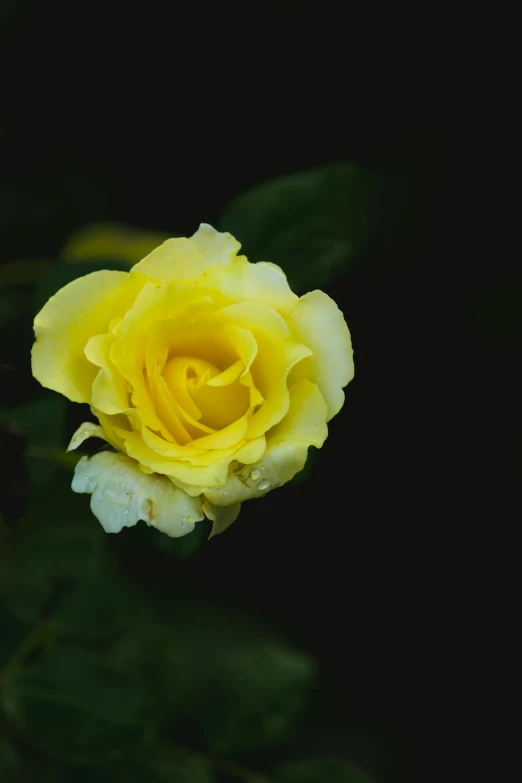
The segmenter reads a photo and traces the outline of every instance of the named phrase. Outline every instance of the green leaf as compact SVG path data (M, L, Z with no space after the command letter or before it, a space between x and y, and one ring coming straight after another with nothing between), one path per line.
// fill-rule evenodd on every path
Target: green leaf
M236 198L226 209L220 221L221 229L231 232L240 242L250 261L270 261L282 267L293 286L301 292L328 283L341 269L353 260L365 244L374 221L376 190L376 180L373 174L357 165L344 162L330 165L263 183Z
M0 409L0 418L19 430L29 444L27 460L30 476L38 484L45 486L59 465L55 459L46 458L43 454L41 457L31 456L31 447L43 447L47 450L63 446L65 438L65 431L67 404L66 400L56 393L46 392L42 398L17 407ZM39 453L37 448L34 454Z
M69 577L82 578L90 568L94 568L96 564L93 559L97 556L96 546L103 544L103 533L95 521L92 525L83 524L73 516L65 520L54 521L46 515L41 524L22 530L14 550L11 562L13 570L18 574L26 576L31 572L38 580L68 576Z
M9 719L37 746L58 757L66 759L91 760L113 756L139 741L143 733L141 693L131 680L84 651L57 647L42 660L30 667L5 685L1 692L2 706Z
M275 783L372 783L371 779L363 771L351 764L337 759L313 759L302 761L285 764L276 771Z
M150 769L142 766L136 762L106 762L101 765L81 765L68 766L62 769L56 783L92 783L161 783L160 778L151 773Z
M0 598L10 610L15 617L27 623L34 623L41 614L52 593L52 585L48 582L39 581L28 576L19 578L17 574L7 576L0 584Z
M140 594L113 569L95 569L86 578L81 580L72 591L65 595L53 612L52 625L57 635L64 638L85 639L96 639L116 634L130 626L136 628L144 609Z
M211 762L207 759L178 748L164 746L154 755L154 759L150 762L150 768L158 778L158 780L180 783L214 783L215 778Z
M0 596L11 612L17 617L28 623L33 623L38 619L58 584L65 581L84 582L90 575L95 573L104 542L103 534L96 524L84 525L72 514L66 522L54 521L48 513L43 512L41 520L35 520L28 526L20 525L17 532L7 570L0 585Z
M2 264L0 268L0 289L23 285L29 285L39 281L48 274L53 265L53 261L46 259L24 259L9 262ZM13 295L12 291L9 295Z
M174 600L170 592L162 590L151 597L155 622L143 625L137 634L126 634L114 640L109 649L115 665L131 669L146 686L150 700L154 702L158 710L193 720L201 716L210 684L217 676L217 667L229 651L245 644L254 645L267 634L253 616L240 614L236 608L227 607L220 602L193 596L189 590L184 591L182 600Z
M290 735L296 719L305 705L305 696L315 670L314 662L309 656L273 642L230 649L216 662L199 714L207 741L212 749L221 754L240 753L277 744Z
M57 263L51 271L44 278L38 286L35 295L35 313L39 312L48 300L53 295L64 286L76 279L96 271L104 270L129 271L129 265L112 259L85 261L70 264L65 262Z
M20 780L19 773L21 766L21 761L18 752L6 738L0 736L0 780L4 783L13 783L16 781Z
M153 529L148 532L152 539L154 545L174 558L183 560L191 558L199 549L207 543L211 529L211 525L206 519L196 525L193 531L187 535L177 538L170 537L159 531Z
M23 314L29 314L30 302L25 294L19 291L11 291L8 293L0 293L0 326L7 324L13 319Z
M121 783L214 783L215 780L211 764L204 759L178 750L166 751L162 748L153 747L149 753L153 759L149 763L127 758L121 761L111 762L100 765L78 766L68 766L62 770L57 783Z
M15 616L10 612L1 594L0 595L0 670L2 670L18 648L27 633L27 627Z

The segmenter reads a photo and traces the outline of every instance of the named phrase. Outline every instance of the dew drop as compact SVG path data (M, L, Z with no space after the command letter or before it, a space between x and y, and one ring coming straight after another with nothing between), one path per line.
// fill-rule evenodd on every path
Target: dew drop
M250 475L253 480L255 481L259 478L261 474L259 470L255 469L253 469Z
M270 482L266 480L261 480L257 486L258 490L262 491L267 490L271 487Z

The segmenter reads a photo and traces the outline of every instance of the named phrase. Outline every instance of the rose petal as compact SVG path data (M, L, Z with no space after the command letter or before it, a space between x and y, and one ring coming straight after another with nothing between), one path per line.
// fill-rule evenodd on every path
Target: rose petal
M168 240L133 267L132 274L139 273L161 282L188 281L196 279L208 266L216 264L230 264L234 259L241 245L228 233L220 233L207 224L201 224L197 232L190 238L177 238Z
M84 441L92 437L96 437L104 440L110 443L102 427L90 422L83 422L73 435L67 448L67 452L77 449Z
M205 497L215 505L226 505L261 496L291 480L305 465L309 445L320 448L327 436L326 415L326 404L317 386L306 380L301 380L291 388L289 412L281 422L269 433L266 451L261 459L247 468L240 468L235 475L229 476L224 486L205 490Z
M233 504L226 506L216 506L207 501L203 501L203 509L205 516L213 522L212 530L209 539L223 532L237 519L241 507L240 503Z
M129 273L116 271L98 271L74 280L52 296L35 318L34 325L36 340L32 349L32 371L35 378L44 386L60 393L76 402L91 402L92 384L99 370L85 357L84 350L90 336L106 332L110 321L126 312L135 300L145 281L141 274L130 277Z
M345 396L343 389L354 377L353 353L349 331L343 315L334 301L322 291L316 290L301 297L289 320L290 326L296 339L307 345L314 354L294 370L296 378L307 377L318 385L326 401L328 408L328 420L338 413L344 403Z
M128 457L110 452L102 452L90 458L84 457L77 464L72 484L73 492L92 494L91 501L91 509L102 525L105 531L112 533L120 532L123 527L131 527L141 520L172 537L179 537L191 532L194 528L196 522L203 519L201 503L174 486L167 478L144 474L136 463Z

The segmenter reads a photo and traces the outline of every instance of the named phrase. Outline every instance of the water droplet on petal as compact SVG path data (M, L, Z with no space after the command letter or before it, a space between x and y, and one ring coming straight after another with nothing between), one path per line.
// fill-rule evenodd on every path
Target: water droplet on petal
M251 478L255 481L259 478L261 474L259 470L255 469L251 471Z
M266 480L261 480L257 486L258 490L262 491L270 489L270 482Z

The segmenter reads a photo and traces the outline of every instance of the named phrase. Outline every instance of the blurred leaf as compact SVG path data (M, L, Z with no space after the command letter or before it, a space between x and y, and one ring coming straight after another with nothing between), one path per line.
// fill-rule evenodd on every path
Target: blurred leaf
M161 778L151 773L150 769L135 762L104 762L103 764L68 766L61 770L56 783L92 783L161 783Z
M210 747L219 754L238 753L273 745L288 737L295 721L305 705L305 696L315 670L314 662L309 656L276 643L265 642L230 650L215 662L212 678L208 684L199 717L203 724L203 729Z
M236 198L226 209L220 221L221 228L232 233L241 243L250 261L270 261L282 267L294 287L303 291L328 283L342 267L351 262L366 242L374 220L376 181L373 174L357 165L344 162L330 165L263 183Z
M24 579L10 573L5 581L0 582L0 598L14 615L16 617L27 623L35 622L42 612L52 593L52 586L50 582L43 582L36 579L32 580L30 576Z
M134 626L134 631L144 609L140 594L113 569L102 569L98 568L92 570L86 578L81 580L73 590L65 595L53 612L52 625L58 636L85 640L101 638L118 633L129 626Z
M479 309L479 319L484 329L495 336L500 337L509 337L522 332L522 287L513 287L513 288L499 292Z
M89 640L101 638L118 633L128 626L136 626L145 609L143 597L119 572L113 559L109 554L107 538L94 519L89 518L87 524L73 515L65 522L53 522L45 512L39 524L21 525L14 540L4 579L0 583L0 595L13 614L27 622L34 623L45 612L52 611L52 629L58 637Z
M7 606L0 595L0 669L2 669L12 656L27 633L27 627L17 618L11 614Z
M178 783L214 783L215 778L211 762L203 757L186 752L181 749L167 746L162 746L159 751L154 753L154 758L151 762L150 767L161 781L174 781Z
M15 522L24 515L27 503L29 479L26 461L24 454L26 446L26 441L20 432L2 421L0 415L0 460L2 467L0 475L0 512L3 522L2 538L7 532L7 526Z
M31 569L36 576L71 576L82 577L92 564L92 559L99 537L103 535L103 531L99 531L95 520L93 525L76 524L74 519L69 520L67 524L53 524L52 519L44 521L40 526L26 530L17 543L12 560L14 569L21 573Z
M1 694L2 706L8 718L38 746L59 757L87 760L111 756L138 741L143 733L140 691L130 679L104 664L84 651L58 647L48 653L44 659L28 668L14 679L5 684Z
M16 290L0 294L0 325L7 324L14 318L25 312L28 312L31 306L30 298L20 290ZM9 369L14 370L14 368L3 366L4 370Z
M77 766L68 766L62 770L57 782L60 783L121 783L214 783L215 779L210 763L200 757L178 750L153 747L149 753L151 757L150 763L145 763L142 759L138 761L127 757L124 761L106 762L102 765Z
M7 738L0 736L0 780L4 783L13 783L20 779L19 774L21 763L19 755L14 747L8 742Z
M50 449L64 444L67 406L66 400L60 395L47 391L41 399L35 400L18 407L0 409L0 418L17 428L31 446L40 446ZM33 449L33 457L29 449L27 460L30 475L33 480L42 485L47 483L57 467L57 460L45 458L45 453L40 457L35 456L38 452Z
M43 513L43 523L25 529L22 525L14 541L12 552L8 563L9 568L0 587L0 596L13 614L27 622L34 622L40 615L43 608L58 584L64 580L75 581L86 579L90 572L95 570L98 562L100 538L102 532L98 530L96 524L90 525L75 524L74 517L66 524L54 524L52 518Z
M179 559L185 559L189 558L204 545L205 545L209 537L211 526L207 519L196 525L193 531L187 535L177 538L170 537L159 531L152 529L150 533L155 546L172 556Z
M1 373L0 394L0 407L7 406L17 406L41 393L41 388L31 373L31 349L34 339L32 324L33 311L30 299L27 308L23 305L16 313L16 304L10 315L5 319L0 319L0 343L1 347L0 368Z
M118 591L111 579L111 573L101 561L105 556L107 544L105 534L90 513L88 506L84 508L80 498L70 490L69 484L54 480L49 486L48 497L44 498L33 489L27 514L24 520L19 522L12 538L10 556L6 567L7 571L0 583L0 596L13 614L26 622L34 623L44 611L58 611L57 621L60 632L70 636L100 636L112 616L118 629L127 621L129 609L124 610L125 598L116 596ZM89 586L95 578L99 578L99 588L89 593ZM104 578L109 581L105 598L101 595ZM75 608L86 617L70 615ZM121 617L113 618L121 612Z
M5 408L0 411L2 418L7 419L13 424L19 427L29 442L48 445L63 440L64 429L63 412L63 397L47 390L42 398L15 408Z
M105 270L128 271L129 266L125 262L112 259L97 259L92 261L86 260L74 264L58 263L53 268L37 287L35 295L35 306L34 313L38 313L48 300L52 296L59 290L66 285L76 279L96 271Z
M41 171L34 177L27 179L19 176L2 178L0 182L0 232L3 249L11 247L11 256L34 257L42 253L46 256L53 253L57 244L77 226L93 220L103 213L107 197L106 189L100 187L94 179L72 171L68 165L65 170L52 166L45 171ZM10 138L6 134L6 141L15 142L13 149L14 155L18 153L15 137L12 133Z
M239 613L237 608L229 609L220 602L192 598L188 588L177 601L168 593L164 605L159 597L151 600L154 623L140 625L135 631L117 637L107 646L108 654L117 667L130 671L139 681L147 695L149 702L155 705L156 716L172 730L171 738L176 741L180 732L186 732L188 725L198 735L210 738L214 731L219 732L222 711L227 713L226 718L235 720L235 708L248 711L257 698L256 690L261 676L262 682L273 674L274 665L267 671L254 672L253 682L248 682L249 672L245 672L232 693L229 688L234 676L228 671L244 648L245 654L254 658L254 668L258 658L263 659L263 650L266 646L266 630L252 614ZM295 692L296 678L289 677L290 696L276 694L264 708L272 715L274 700L276 709L293 712L295 704L286 705L290 698L295 695L294 703L301 700ZM282 644L275 641L271 645L285 659L296 660L295 669L301 664L308 672L314 667L309 658L289 650ZM256 724L253 732L262 732L262 741L254 743L264 745L266 738L264 725L260 730ZM277 719L274 723L276 729L282 729L281 722ZM225 689L225 703L222 703L221 689ZM238 735L238 743L244 744L244 737ZM225 675L229 678L220 685L220 680ZM275 687L284 689L280 682L276 682ZM226 700L230 700L233 706L231 711ZM246 699L244 708L238 703ZM212 713L216 708L215 720ZM259 646L263 648L258 656Z
M306 761L294 762L282 765L276 772L274 783L372 783L372 781L364 772L353 765L340 760L332 759L312 759Z
M3 263L0 267L0 289L16 286L32 284L41 280L48 274L56 262L48 259L24 259Z
M172 235L165 233L141 229L126 224L112 223L95 223L78 228L68 239L63 248L61 256L67 262L80 262L112 259L123 262L128 269L142 259Z

